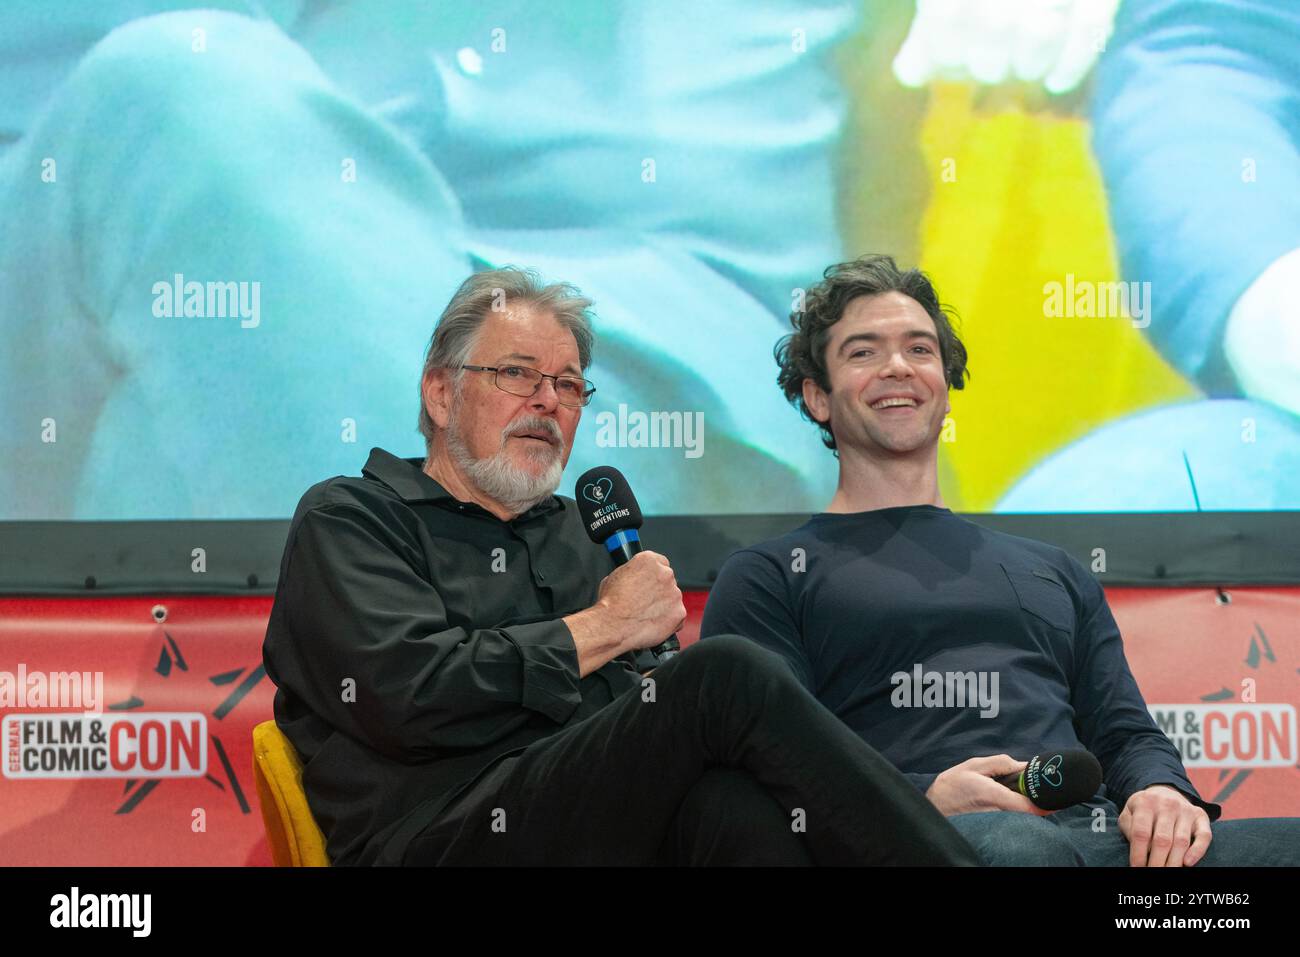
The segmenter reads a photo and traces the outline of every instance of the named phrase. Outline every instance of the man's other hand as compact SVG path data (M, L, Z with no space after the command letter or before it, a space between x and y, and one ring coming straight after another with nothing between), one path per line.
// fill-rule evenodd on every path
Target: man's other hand
M1212 832L1207 811L1191 803L1181 792L1168 785L1154 785L1131 795L1118 819L1121 832L1130 843L1130 867L1171 867L1192 866L1202 859L1212 839Z
M926 797L946 816L985 811L1014 811L1045 816L1051 812L1038 808L1026 797L997 782L995 777L1024 771L1027 761L1018 761L1005 754L992 756L971 758L939 774L926 793Z

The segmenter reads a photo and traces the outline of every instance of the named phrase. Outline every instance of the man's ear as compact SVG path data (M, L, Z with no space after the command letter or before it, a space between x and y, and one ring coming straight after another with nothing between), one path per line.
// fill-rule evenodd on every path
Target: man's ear
M440 430L447 429L450 419L450 412L454 391L450 378L449 369L434 369L422 379L422 395L426 413Z
M830 414L829 407L829 397L812 378L804 378L802 384L802 394L804 403L815 421L824 424L829 421Z

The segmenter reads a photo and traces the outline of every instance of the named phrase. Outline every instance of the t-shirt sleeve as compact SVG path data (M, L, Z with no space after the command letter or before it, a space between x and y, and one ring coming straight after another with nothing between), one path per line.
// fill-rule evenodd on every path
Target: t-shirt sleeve
M1220 806L1203 801L1189 780L1176 749L1152 719L1127 662L1119 630L1100 585L1083 567L1074 562L1073 577L1078 581L1085 600L1076 637L1075 665L1071 685L1071 699L1075 710L1074 725L1081 741L1097 758L1103 768L1103 780L1114 803L1122 809L1132 794L1159 783L1171 786L1206 811L1213 822L1222 814Z
M723 565L709 595L701 624L700 639L725 634L745 636L779 655L789 666L806 689L815 694L812 672L790 600L790 589L779 565L770 557L752 550L742 550L732 554Z

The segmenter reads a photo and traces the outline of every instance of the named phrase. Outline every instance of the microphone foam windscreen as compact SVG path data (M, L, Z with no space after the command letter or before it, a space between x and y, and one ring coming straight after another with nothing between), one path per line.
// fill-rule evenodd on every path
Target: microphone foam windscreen
M574 496L587 533L594 543L602 543L616 532L631 529L639 529L642 524L642 513L625 477L615 467L601 466L589 470L577 479Z
M1030 760L1023 773L1023 790L1034 804L1046 810L1057 810L1077 804L1094 796L1102 782L1102 770L1096 758L1087 750L1064 750L1036 755Z

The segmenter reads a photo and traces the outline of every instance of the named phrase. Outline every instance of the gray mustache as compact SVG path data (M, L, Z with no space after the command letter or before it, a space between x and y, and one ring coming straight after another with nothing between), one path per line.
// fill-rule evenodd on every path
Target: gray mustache
M546 435L557 445L563 445L563 436L558 426L553 420L535 416L529 416L516 421L503 430L502 441L511 436L526 432L538 432Z

